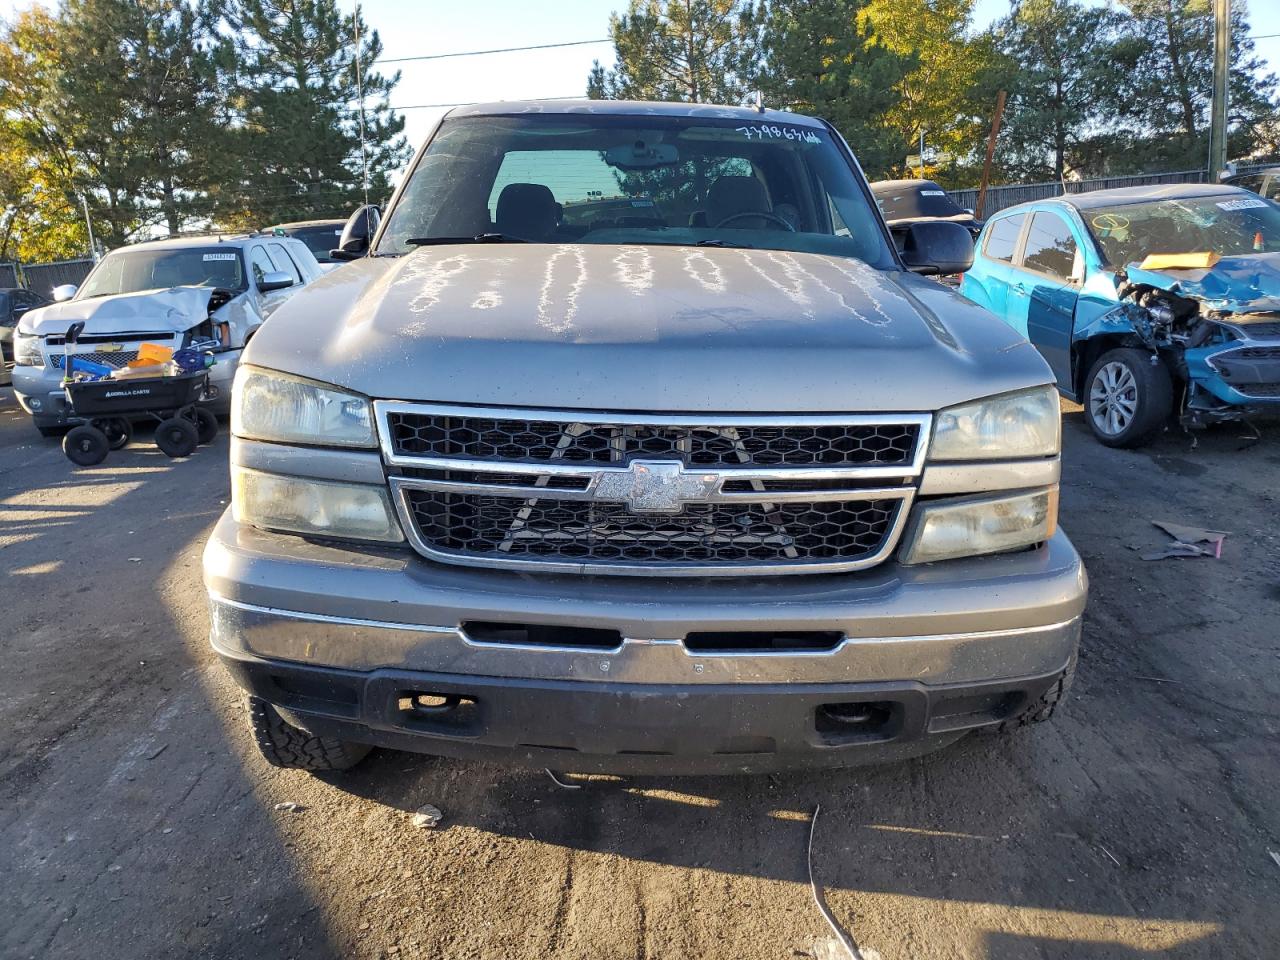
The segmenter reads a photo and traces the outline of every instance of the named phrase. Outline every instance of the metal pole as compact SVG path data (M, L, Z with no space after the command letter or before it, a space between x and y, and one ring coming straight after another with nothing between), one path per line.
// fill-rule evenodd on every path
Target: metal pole
M86 198L82 195L82 207L85 217L88 236L90 259L97 260L97 251L88 207Z
M1215 33L1214 42L1213 80L1210 131L1210 159L1209 182L1218 182L1227 162L1228 62L1230 39L1230 0L1214 0Z
M975 204L974 214L978 219L982 217L986 194L989 182L994 153L1006 100L1006 91L1000 90L997 96L979 191Z
M925 164L924 159L924 146L925 148L924 138L925 132L923 126L920 131L919 142L919 178L923 180L924 176L924 168Z

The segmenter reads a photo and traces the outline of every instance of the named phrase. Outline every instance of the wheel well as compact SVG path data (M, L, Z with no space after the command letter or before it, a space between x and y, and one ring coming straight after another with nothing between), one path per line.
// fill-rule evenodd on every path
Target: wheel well
M1077 402L1084 403L1084 393L1088 374L1099 357L1113 349L1127 347L1142 350L1151 351L1136 336L1128 334L1105 334L1082 341L1073 346L1073 387ZM1173 357L1167 350L1159 350L1159 355L1176 387L1183 382L1184 377Z

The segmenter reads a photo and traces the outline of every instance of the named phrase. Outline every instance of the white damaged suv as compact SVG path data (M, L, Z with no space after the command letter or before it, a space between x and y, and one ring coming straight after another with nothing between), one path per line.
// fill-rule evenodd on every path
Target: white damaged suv
M220 396L210 405L216 413L229 409L231 383L241 351L269 315L294 293L324 273L306 244L291 237L252 235L178 238L148 242L114 250L106 255L69 299L26 313L15 330L13 384L18 400L44 435L53 435L68 423L62 384L67 351L64 335L71 324L82 320L86 325L70 352L115 369L136 358L142 342L157 343L177 350L196 342L216 343L211 379Z

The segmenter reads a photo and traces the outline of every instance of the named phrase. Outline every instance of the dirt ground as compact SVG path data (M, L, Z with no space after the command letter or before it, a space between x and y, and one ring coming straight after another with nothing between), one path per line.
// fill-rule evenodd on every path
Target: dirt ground
M266 767L249 742L241 699L209 654L198 560L205 536L227 501L226 439L177 465L139 443L93 470L73 470L54 441L41 439L0 390L0 957L63 958L777 958L842 956L810 897L804 858L812 809L821 803L814 864L832 910L869 958L1263 958L1280 957L1280 762L1280 526L1276 525L1280 424L1245 451L1235 429L1218 429L1192 442L1174 433L1143 452L1108 451L1090 440L1078 414L1068 417L1061 520L1089 565L1093 587L1076 688L1055 722L1008 738L972 737L920 761L812 775L749 778L591 779L578 791L561 790L541 773L379 751L349 776L324 779ZM1229 531L1222 559L1142 561L1138 553L1163 543L1153 518ZM410 818L426 802L445 812L439 829L415 829Z

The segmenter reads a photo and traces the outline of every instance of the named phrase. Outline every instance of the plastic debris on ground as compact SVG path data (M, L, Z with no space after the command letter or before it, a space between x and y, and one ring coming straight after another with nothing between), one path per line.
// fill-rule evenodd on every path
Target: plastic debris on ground
M1173 542L1159 549L1141 554L1141 559L1148 561L1187 557L1208 557L1220 560L1226 533L1165 521L1152 521L1153 525L1162 530L1172 538Z
M413 826L423 829L430 829L435 827L443 820L443 813L436 807L430 804L419 807L412 819Z

